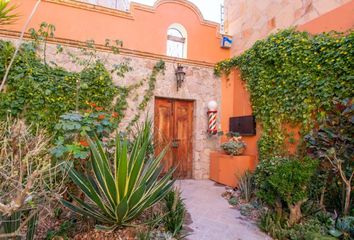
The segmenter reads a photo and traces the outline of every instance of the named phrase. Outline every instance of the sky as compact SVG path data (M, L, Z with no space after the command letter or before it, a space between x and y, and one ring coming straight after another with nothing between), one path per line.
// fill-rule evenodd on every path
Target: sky
M204 19L220 23L220 6L223 2L225 0L188 0L191 2L195 4L199 9L202 12ZM157 1L155 0L132 0L130 1L135 2L142 3L148 5L152 5Z

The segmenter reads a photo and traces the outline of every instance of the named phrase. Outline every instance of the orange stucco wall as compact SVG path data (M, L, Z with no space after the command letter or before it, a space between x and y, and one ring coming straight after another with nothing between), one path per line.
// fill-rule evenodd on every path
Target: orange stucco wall
M43 0L29 27L37 29L40 23L44 21L52 24L56 26L56 37L81 41L92 39L97 43L104 44L106 39L122 40L124 44L124 48L157 54L166 55L167 28L174 23L178 23L184 26L187 31L188 37L188 45L187 58L189 59L213 63L229 57L229 51L224 49L220 48L220 37L218 33L218 24L203 20L202 16L197 8L191 3L185 0L163 0L159 1L152 7L147 6L135 3L131 4L130 12L123 12L116 10L103 8L88 4L67 0L55 1L57 0ZM9 30L20 31L33 7L37 0L11 0L14 4L19 5L17 11L21 16L15 25L5 27Z
M246 91L244 83L241 79L239 70L234 70L231 75L227 78L222 79L222 114L221 127L224 132L228 132L229 124L229 117L236 116L252 115L252 109L249 97L249 93ZM339 31L344 32L354 27L354 1L352 1L323 15L315 19L297 27L298 30L303 31L307 31L313 34L317 34L323 32L334 31ZM258 156L257 144L261 131L259 124L257 124L257 135L250 137L243 137L247 144L247 148L245 154ZM283 126L289 133L293 133L295 140L299 140L299 128L288 126ZM295 153L296 147L296 141L295 144L288 144L289 150L290 152ZM222 140L226 142L226 139Z
M241 79L240 70L234 70L229 76L222 79L222 100L221 125L222 131L225 133L229 132L229 118L232 117L252 115L252 110L249 93L245 89L244 83ZM244 136L243 139L246 143L247 147L244 153L246 155L252 155L257 156L257 142L259 138L260 129L257 124L257 136ZM225 136L222 141L226 141L227 139Z
M354 1L352 1L346 4L345 4L340 7L333 10L317 18L302 25L298 27L298 30L303 31L307 31L313 34L316 34L324 32L335 31L344 32L354 27Z

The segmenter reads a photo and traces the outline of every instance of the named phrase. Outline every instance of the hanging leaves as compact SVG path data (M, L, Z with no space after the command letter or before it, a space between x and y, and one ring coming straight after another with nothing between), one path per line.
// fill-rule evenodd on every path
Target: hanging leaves
M326 114L332 107L332 100L353 97L354 89L354 30L347 33L326 33L314 36L304 32L298 32L293 29L289 29L270 35L267 39L256 42L253 47L241 55L218 63L215 67L215 75L229 74L233 68L237 67L241 70L242 78L246 83L247 89L250 93L253 111L263 130L259 145L261 159L270 155L277 155L283 151L286 132L283 128L284 124L298 124L304 133L317 121L325 118Z

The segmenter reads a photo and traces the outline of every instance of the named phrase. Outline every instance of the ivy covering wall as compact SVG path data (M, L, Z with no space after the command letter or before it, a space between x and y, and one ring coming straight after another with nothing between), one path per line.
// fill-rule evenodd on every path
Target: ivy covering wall
M237 67L241 70L242 78L246 83L247 89L250 93L253 112L262 127L262 134L259 144L259 153L261 158L282 153L286 149L284 145L287 137L286 125L293 125L300 126L302 133L307 132L317 121L322 119L326 116L326 112L332 108L332 100L350 98L354 96L354 32L342 33L327 33L313 36L305 32L299 32L292 29L288 29L269 36L267 39L256 42L253 47L241 55L218 63L215 67L215 74L229 74L232 69Z
M95 103L95 105L103 107L107 110L116 112L119 120L124 117L124 113L127 107L127 100L133 91L147 83L148 87L141 102L139 103L139 110L129 126L129 129L139 118L141 113L153 96L155 85L157 75L164 71L165 65L163 61L157 62L152 71L149 77L129 86L114 86L112 79L112 74L117 74L124 78L124 74L132 69L125 64L117 65L114 70L108 71L101 59L97 58L97 54L92 50L92 46L88 46L84 49L84 53L88 59L94 59L90 63L83 61L76 56L72 56L76 64L83 67L82 72L72 72L52 64L48 64L40 58L37 50L38 42L34 41L22 45L14 64L11 69L6 86L6 91L0 94L0 118L4 118L9 115L25 118L27 122L37 124L51 132L53 131L61 115L68 112L78 110L86 110L89 103ZM0 75L2 77L14 51L14 46L11 42L5 41L0 41Z

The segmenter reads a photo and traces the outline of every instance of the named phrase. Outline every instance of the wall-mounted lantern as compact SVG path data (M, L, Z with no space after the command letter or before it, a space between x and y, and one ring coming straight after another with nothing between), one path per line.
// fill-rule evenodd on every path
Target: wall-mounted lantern
M218 105L216 101L211 101L209 102L208 103L208 113L207 111L208 117L208 133L211 135L216 135L217 133L217 127L216 123L217 113L217 107Z
M186 73L185 73L183 69L184 67L180 64L178 64L177 67L177 69L175 69L175 73L177 85L177 90L178 92L179 88L181 88L183 81L184 83Z

